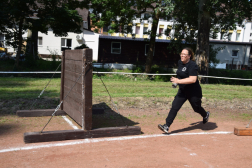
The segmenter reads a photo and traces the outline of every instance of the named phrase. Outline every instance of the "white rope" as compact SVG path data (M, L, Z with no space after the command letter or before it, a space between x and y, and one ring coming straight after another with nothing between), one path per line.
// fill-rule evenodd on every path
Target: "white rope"
M161 76L168 76L177 75L175 74L162 74L146 73L133 73L117 72L99 72L93 71L93 73L104 74L112 74L129 75L144 75ZM6 74L30 74L34 73L35 74L42 73L46 74L47 73L55 73L55 72L49 71L43 71L27 72L8 72L0 71L0 75L1 73ZM222 79L239 80L244 80L251 81L252 79L237 78L223 77L211 76L197 75L200 77L213 78ZM60 72L56 72L57 73L62 73Z
M59 71L60 72L48 71L35 71L31 72L33 71L29 72L21 71L20 72L10 71L4 72L6 71L0 71L0 73L5 74L41 74L39 73L43 74L58 73L62 73Z
M225 79L238 80L252 80L252 79L236 78L222 77L213 76L209 76L197 75L200 77L205 77L212 78Z

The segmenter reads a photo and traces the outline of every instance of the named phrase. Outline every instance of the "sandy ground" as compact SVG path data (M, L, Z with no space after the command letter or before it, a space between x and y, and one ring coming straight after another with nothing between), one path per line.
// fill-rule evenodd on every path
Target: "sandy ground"
M245 127L248 123L252 115L249 100L242 102L239 107L234 103L227 106L220 106L224 102L218 101L207 102L203 99L203 106L211 112L210 121L206 124L202 124L202 118L192 110L187 102L180 111L170 129L170 134L163 134L157 127L158 124L163 124L169 111L171 100L166 100L150 98L146 101L141 98L137 98L129 100L122 98L117 98L117 102L118 111L111 109L108 101L100 99L93 101L95 105L106 109L104 115L93 115L93 128L122 126L127 125L141 126L142 135L122 137L87 139L39 143L31 144L25 144L23 140L23 133L30 132L40 131L48 121L50 117L19 117L15 116L15 111L19 109L26 109L32 102L25 100L0 101L0 159L1 167L5 168L14 167L111 167L194 167L198 168L205 167L251 167L252 163L252 136L237 136L233 134L234 127ZM44 131L74 129L60 116L55 115ZM44 99L42 104L33 108L43 107L48 108L55 107L57 100ZM76 127L81 128L68 117L67 117Z

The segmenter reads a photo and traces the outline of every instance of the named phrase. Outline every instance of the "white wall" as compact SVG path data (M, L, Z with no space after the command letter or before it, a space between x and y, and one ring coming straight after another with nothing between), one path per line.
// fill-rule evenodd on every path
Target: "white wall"
M224 50L219 51L216 57L219 61L220 59L220 63L224 63L231 64L233 59L233 64L238 64L236 63L243 65L248 65L248 61L250 53L251 46L249 45L244 45L226 44L214 44L214 48L226 46ZM232 50L238 50L238 57L233 57L232 54Z
M245 25L244 29L245 28L244 38L243 42L252 42L252 35L250 37L250 33L251 35L252 33L252 22L246 22Z
M85 30L83 31L84 35L84 41L83 41L87 46L93 50L93 61L98 61L98 57L99 41L99 34L89 31Z
M38 50L39 54L50 54L50 51L55 53L55 51L58 55L62 55L61 48L61 39L64 38L68 39L72 39L72 45L71 49L73 49L76 47L81 45L82 44L86 44L89 48L93 49L93 60L97 61L98 59L98 50L99 34L97 34L93 32L85 30L83 30L83 33L79 34L74 33L70 32L67 37L57 37L54 35L52 30L49 30L47 35L39 32L38 36L43 38L43 43L40 47L40 45L38 45ZM81 36L80 37L80 39L76 39L77 35Z
M56 37L53 33L53 31L49 29L47 35L40 32L38 34L39 37L42 37L42 46L38 45L38 50L39 54L51 54L51 52L55 52L59 55L62 55L61 48L61 39L64 38L68 39L72 39L72 44L71 49L73 49L78 46L82 44L83 42L79 40L76 39L76 36L79 35L81 37L83 37L83 34L78 34L70 32L69 31L68 36L64 37Z

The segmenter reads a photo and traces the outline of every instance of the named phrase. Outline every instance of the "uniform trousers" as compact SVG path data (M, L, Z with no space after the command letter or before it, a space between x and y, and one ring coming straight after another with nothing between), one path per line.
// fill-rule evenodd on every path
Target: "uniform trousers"
M178 112L182 106L185 102L187 100L189 101L194 111L198 113L204 118L208 115L207 114L203 107L201 105L202 102L201 101L202 95L201 97L192 93L187 93L187 94L179 89L178 93L177 94L174 99L173 104L172 102L172 107L166 119L166 124L169 128L173 122Z

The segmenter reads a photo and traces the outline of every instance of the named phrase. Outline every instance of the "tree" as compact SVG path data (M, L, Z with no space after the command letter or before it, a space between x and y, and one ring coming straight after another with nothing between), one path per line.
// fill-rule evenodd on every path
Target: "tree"
M186 41L192 41L195 37L197 38L196 47L196 61L199 67L200 73L202 75L208 75L209 49L209 37L215 37L218 32L236 29L236 24L242 26L244 19L250 19L252 15L252 8L250 0L175 0L175 8L173 14L174 18L178 21L176 28L178 33L174 38L183 39ZM207 79L202 78L201 82L207 82ZM181 31L185 36L187 37L181 36Z
M155 42L156 36L160 35L156 33L160 17L161 18L168 20L172 19L170 14L173 10L174 4L173 6L172 0L134 0L130 1L126 0L93 0L91 6L93 10L90 15L92 20L93 26L97 28L101 28L105 26L110 26L109 33L119 32L125 34L132 34L134 38L134 34L132 32L133 20L137 20L140 22L147 20L152 22L152 26L151 31L145 33L150 35L149 46L149 50L147 56L145 71L146 73L150 73L153 58L153 54L155 46ZM141 14L143 14L146 13L145 17L141 17Z
M18 68L19 64L19 59L24 40L22 36L27 30L30 30L28 34L30 37L27 42L27 54L32 54L36 59L37 53L37 37L38 31L47 34L48 29L51 28L56 36L67 36L67 33L70 32L81 33L81 25L82 19L76 10L79 6L80 8L87 7L87 4L80 2L76 0L36 0L38 1L30 0L4 0L0 7L0 16L1 20L0 25L0 33L6 35L7 41L6 43L14 48L18 48L17 53L15 67Z

